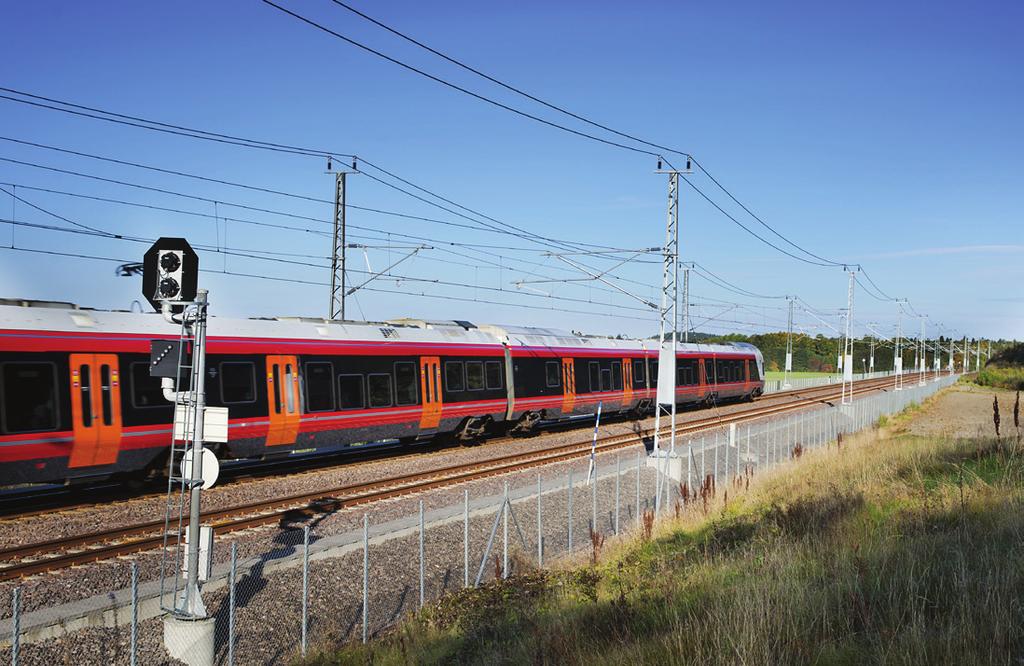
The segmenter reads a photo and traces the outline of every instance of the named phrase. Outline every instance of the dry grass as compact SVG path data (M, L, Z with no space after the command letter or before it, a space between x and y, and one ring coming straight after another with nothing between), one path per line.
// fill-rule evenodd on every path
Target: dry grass
M888 420L893 429L846 437L842 449L803 451L777 471L733 483L730 501L714 502L714 486L703 480L699 491L686 491L676 519L657 524L644 523L639 539L604 543L594 549L591 564L554 572L535 572L448 597L405 622L396 632L369 646L352 646L313 658L309 663L690 663L705 664L1019 663L1024 655L1024 466L1014 441L926 439L899 433L901 418Z

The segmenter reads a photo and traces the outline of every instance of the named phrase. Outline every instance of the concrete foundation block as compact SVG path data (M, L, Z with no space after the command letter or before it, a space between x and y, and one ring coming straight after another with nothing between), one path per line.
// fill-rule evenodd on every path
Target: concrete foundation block
M215 651L215 618L208 618L196 620L179 618L172 615L165 615L164 620L164 642L165 648L170 656L192 666L213 666Z

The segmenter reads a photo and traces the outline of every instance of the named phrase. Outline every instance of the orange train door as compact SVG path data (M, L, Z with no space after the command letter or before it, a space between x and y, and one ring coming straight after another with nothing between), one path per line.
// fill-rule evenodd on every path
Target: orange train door
M622 358L622 365L623 406L628 407L632 401L633 387L632 362L630 358Z
M122 429L120 402L120 382L117 356L113 354L70 354L72 419L73 423L73 446L67 467L74 468L113 464L117 462Z
M295 356L268 355L266 360L267 378L268 411L270 423L266 443L267 447L296 443L301 413L297 360Z
M421 377L421 394L423 398L423 406L420 424L420 430L426 430L435 429L439 426L443 405L441 389L440 364L439 357L421 357L420 361Z
M699 385L698 394L698 398L703 399L709 391L708 392L709 384L706 372L705 357L700 357L697 361L698 367Z
M576 396L575 384L574 363L573 359L569 358L562 358L562 365L563 400L562 411L565 414L571 413L574 407Z

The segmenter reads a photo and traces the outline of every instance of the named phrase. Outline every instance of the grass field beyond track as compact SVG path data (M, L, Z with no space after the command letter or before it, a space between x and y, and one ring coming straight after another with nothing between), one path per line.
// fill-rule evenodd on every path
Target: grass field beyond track
M834 373L814 372L791 372L789 376L793 379L798 379L824 377L830 376ZM766 380L783 380L785 372L779 371L766 371L765 376Z
M406 621L380 640L314 655L308 664L503 663L566 663L931 664L1019 663L1024 647L1020 600L1024 597L1024 477L1018 430L1003 439L937 439L910 434L909 420L919 409L884 422L884 430L847 438L841 449L811 451L777 470L720 487L717 494L687 503L648 537L634 537L595 553L596 563L552 572L527 571L508 580L451 595Z

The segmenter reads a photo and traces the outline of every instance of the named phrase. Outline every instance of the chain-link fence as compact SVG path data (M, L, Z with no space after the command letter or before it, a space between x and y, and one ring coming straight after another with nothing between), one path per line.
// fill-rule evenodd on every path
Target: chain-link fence
M787 381L782 379L765 380L764 393L769 394L783 391L804 389L843 383L842 374L831 374L826 376L791 378ZM853 373L853 381L859 381L894 376L894 371L878 371L867 373Z
M256 550L239 535L228 535L230 555L215 565L202 596L213 623L214 664L271 664L348 641L365 641L397 622L403 615L451 591L507 576L527 567L542 567L564 556L598 552L608 536L650 527L649 522L674 512L678 502L703 501L717 489L744 482L748 475L828 444L841 434L858 431L957 380L949 377L857 398L851 405L828 405L795 413L768 414L677 439L661 438L661 451L653 453L638 445L599 455L591 474L587 458L512 474L484 489L465 488L459 502L426 508L423 500L397 500L412 504L413 512L397 515L375 507L363 515L359 528L337 532L327 528L315 516L295 529L273 530L273 545ZM11 664L94 663L150 664L175 663L166 653L158 580L140 583L139 568L133 562L128 586L68 605L26 604L29 586L13 589L9 627L0 636Z

